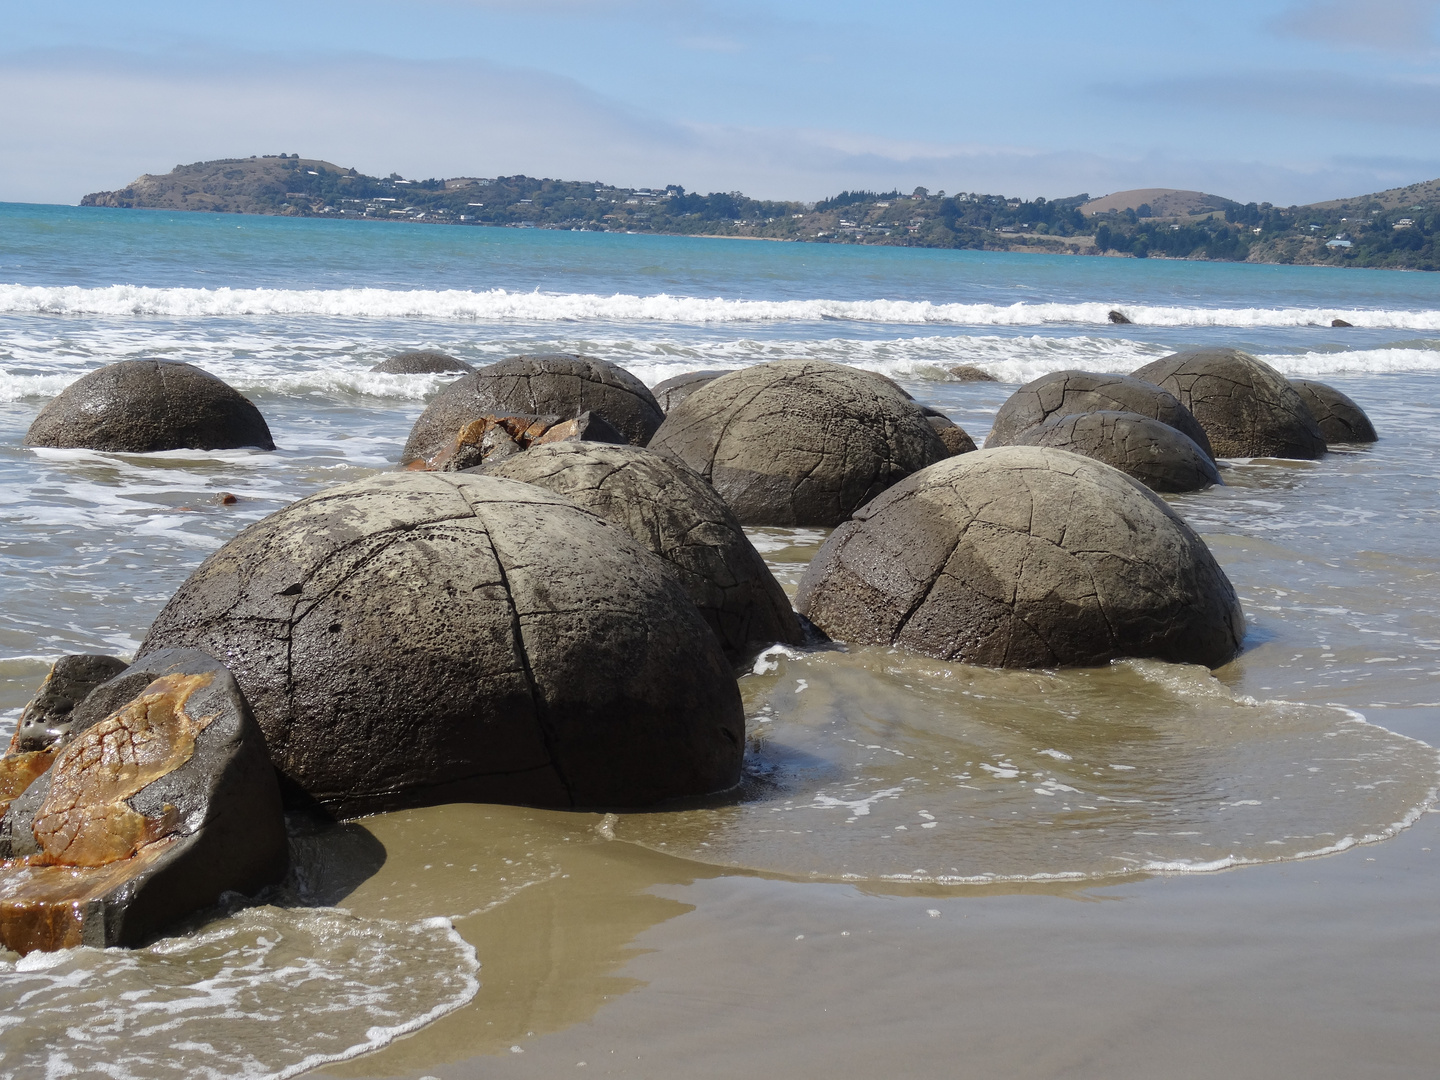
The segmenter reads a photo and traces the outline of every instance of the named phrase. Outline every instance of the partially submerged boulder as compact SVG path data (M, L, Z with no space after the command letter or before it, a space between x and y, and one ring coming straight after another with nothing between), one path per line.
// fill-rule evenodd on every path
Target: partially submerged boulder
M75 654L62 657L55 662L39 690L23 711L7 753L14 753L43 750L70 737L75 719L74 710L93 690L125 669L127 665L117 658L98 654Z
M1154 383L1173 393L1205 430L1215 455L1230 458L1269 457L1313 460L1325 454L1326 441L1303 399L1279 371L1249 354L1229 347L1180 352L1148 364L1133 373L1134 377Z
M279 786L246 700L229 672L211 656L190 649L154 652L95 689L71 711L71 731L44 750L20 754L49 760L5 806L0 832L0 943L16 952L81 946L105 947L143 943L180 918L215 903L224 891L251 893L281 878L287 866L287 846ZM0 772L12 773L16 753L0 757Z
M922 410L929 424L941 440L950 456L972 452L978 448L967 432L942 412L930 407L922 406Z
M987 448L1016 444L1021 433L1053 417L1100 411L1123 411L1149 417L1175 428L1198 445L1207 455L1211 455L1210 443L1202 426L1183 404L1169 391L1137 377L1070 370L1045 375L1024 385L1002 404L986 442Z
M24 439L25 446L55 448L81 448L117 453L144 453L180 449L212 450L251 447L272 451L275 445L263 416L250 401L222 380L188 363L164 360L129 360L110 364L89 373L61 391L33 421Z
M321 807L339 816L453 801L503 802L547 806L636 806L728 788L739 780L745 721L732 669L712 632L668 566L630 536L567 498L515 480L461 473L396 472L334 487L291 505L244 530L205 561L160 612L139 655L183 645L222 656L246 692L292 802Z
M404 352L388 358L373 366L370 370L377 373L396 374L447 374L452 373L467 374L476 370L471 364L437 350L417 350Z
M569 442L537 447L486 468L486 474L528 482L567 497L623 529L673 567L693 601L733 660L774 642L800 643L804 636L789 601L727 505L709 484L684 466L648 450L637 447Z
M670 413L652 441L652 448L674 455L710 482L745 525L832 526L898 480L950 454L919 406L901 390L875 373L819 361L784 359L739 370L700 387Z
M1070 451L1109 464L1158 492L1187 492L1222 483L1216 465L1209 455L1191 439L1167 424L1135 413L1109 410L1067 415L1058 414L1020 433L1015 445L1038 446Z
M975 365L956 365L947 369L949 375L957 381L962 382L996 382L1001 381L995 376Z
M985 450L944 461L900 482L839 526L812 561L798 589L797 609L827 634L848 643L893 645L942 659L999 667L1052 667L1102 664L1124 656L1219 666L1236 654L1245 631L1242 613L1232 586L1202 540L1158 497L1111 466L1066 451L1019 446Z
M667 414L695 390L721 376L729 373L736 369L722 369L686 373L672 377L662 381L652 388L652 392L662 411Z
M1296 390L1313 417L1327 443L1361 443L1378 441L1378 435L1366 412L1347 395L1327 384L1312 380L1290 379L1290 383Z
M467 424L485 415L552 415L562 420L578 418L587 411L602 419L634 445L645 445L665 417L650 391L636 377L613 363L585 356L556 354L512 357L477 370L454 381L432 400L412 429L401 456L401 463L432 458Z

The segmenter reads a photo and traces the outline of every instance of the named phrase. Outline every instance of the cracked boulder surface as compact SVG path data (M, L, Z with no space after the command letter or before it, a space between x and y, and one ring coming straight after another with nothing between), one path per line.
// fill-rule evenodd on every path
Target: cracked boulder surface
M683 465L644 448L579 443L541 445L485 468L485 474L523 481L564 496L619 527L672 566L693 601L732 660L740 660L776 641L795 645L804 641L800 624L784 592L726 504L708 483Z
M831 637L855 644L893 645L927 656L993 667L1031 668L1097 665L1128 656L1218 667L1236 655L1245 629L1234 588L1200 537L1151 491L1108 465L1059 449L1019 446L980 451L944 461L894 486L837 529L811 562L797 595L797 609Z
M162 360L129 360L110 364L84 375L54 398L33 421L23 441L27 447L81 448L118 453L145 453L181 449L210 450L244 448L275 450L274 442L262 414L247 398L218 378L188 363Z
M443 374L452 373L467 374L476 370L471 364L437 350L417 350L404 352L388 358L373 366L370 370L377 373L396 374Z
M596 358L567 354L515 356L479 369L452 382L432 400L413 427L401 456L401 465L419 459L429 459L451 441L462 427L485 414L551 415L565 421L589 412L603 419L633 445L646 445L665 417L652 394L639 379L617 365Z
M252 525L204 561L162 610L139 654L182 645L223 658L250 700L290 802L344 816L456 800L558 807L633 807L725 789L739 781L745 722L736 679L718 641L668 566L625 532L560 495L515 480L461 473L388 473L321 491Z
M870 372L822 361L780 360L735 371L700 387L667 416L650 447L675 456L710 482L744 525L832 527L896 482L950 454L919 405L889 381Z
M663 412L667 414L695 390L721 376L731 373L735 368L684 373L662 381L652 388L652 393Z
M1213 458L1211 444L1202 425L1172 392L1140 377L1066 370L1048 374L1024 385L1002 404L985 444L987 448L1018 444L1021 433L1054 417L1101 411L1120 411L1149 417L1178 430Z
M1222 482L1213 459L1191 439L1167 424L1135 413L1108 410L1067 415L1055 415L1018 435L1016 445L1038 446L1070 451L1109 464L1158 492L1195 491Z
M1216 348L1180 352L1148 364L1132 373L1134 377L1155 383L1174 394L1204 428L1215 456L1231 458L1266 457L1315 460L1326 452L1326 440L1302 398L1278 370L1238 349Z
M1290 384L1298 393L1318 425L1327 443L1365 443L1378 441L1378 435L1366 412L1347 395L1327 384L1312 380L1290 379Z
M177 920L215 903L224 891L252 893L282 877L289 861L279 786L260 731L236 681L215 658L195 650L163 650L136 662L98 687L72 710L72 731L42 752L50 766L31 779L6 807L0 829L0 942L19 952L85 945L104 947L145 943ZM0 767L18 755L5 754Z

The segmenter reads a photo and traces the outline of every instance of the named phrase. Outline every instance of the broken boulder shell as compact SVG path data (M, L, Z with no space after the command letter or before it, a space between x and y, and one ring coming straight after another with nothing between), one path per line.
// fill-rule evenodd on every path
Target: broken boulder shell
M45 750L20 754L49 761L10 801L0 825L0 942L13 951L50 950L78 945L104 947L142 943L181 918L215 903L224 891L251 893L283 876L288 858L279 785L245 698L229 672L211 656L192 650L157 651L104 683L71 711L71 732ZM1 771L18 756L0 758Z
M637 806L725 789L738 782L745 728L737 683L719 643L668 566L625 532L562 496L513 480L464 473L396 472L321 491L252 525L205 560L161 611L140 653L185 645L222 656L249 698L291 800L342 816L451 801L502 802L549 806Z
M1365 443L1378 441L1378 435L1366 412L1347 395L1327 384L1312 380L1293 379L1289 380L1316 421L1327 443Z
M1156 491L1171 493L1199 490L1222 482L1215 463L1201 447L1176 429L1157 420L1131 412L1103 411L1054 416L1018 435L1016 445L1039 446L1071 451L1111 465Z
M55 662L39 690L23 711L8 750L12 753L42 750L69 737L75 717L74 710L96 688L124 670L127 665L117 658L98 654L76 654L62 657Z
M1123 656L1218 666L1236 655L1245 629L1240 606L1231 584L1200 537L1156 495L1109 465L1062 450L1017 445L950 458L901 482L856 513L827 540L806 570L797 595L797 609L831 637L850 643L892 645L933 657L996 667L1095 666Z

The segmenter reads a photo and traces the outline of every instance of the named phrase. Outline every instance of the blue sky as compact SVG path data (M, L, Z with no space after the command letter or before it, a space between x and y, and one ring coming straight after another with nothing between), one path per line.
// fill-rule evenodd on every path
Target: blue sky
M872 0L392 0L109 3L75 0L61 7L0 0L0 200L65 202L186 161L293 151L370 171L416 177L515 173L810 199L854 187L977 191L1034 197L1152 186L1194 187L1244 200L1306 203L1440 176L1440 0L1222 0L1202 5L1144 2L877 3Z

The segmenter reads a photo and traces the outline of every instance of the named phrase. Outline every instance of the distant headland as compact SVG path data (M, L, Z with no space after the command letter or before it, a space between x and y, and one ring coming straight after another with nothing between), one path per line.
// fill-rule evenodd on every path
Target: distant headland
M1239 202L1201 192L1158 188L1120 192L1093 199L1087 193L1066 198L1025 200L977 193L847 191L815 203L757 200L736 192L699 195L674 184L660 188L623 188L603 183L514 176L489 178L407 179L395 173L381 179L321 160L282 154L184 164L163 175L146 174L120 190L87 194L80 205L574 230L735 237L793 241L1369 267L1440 270L1440 180L1330 202L1288 207Z

